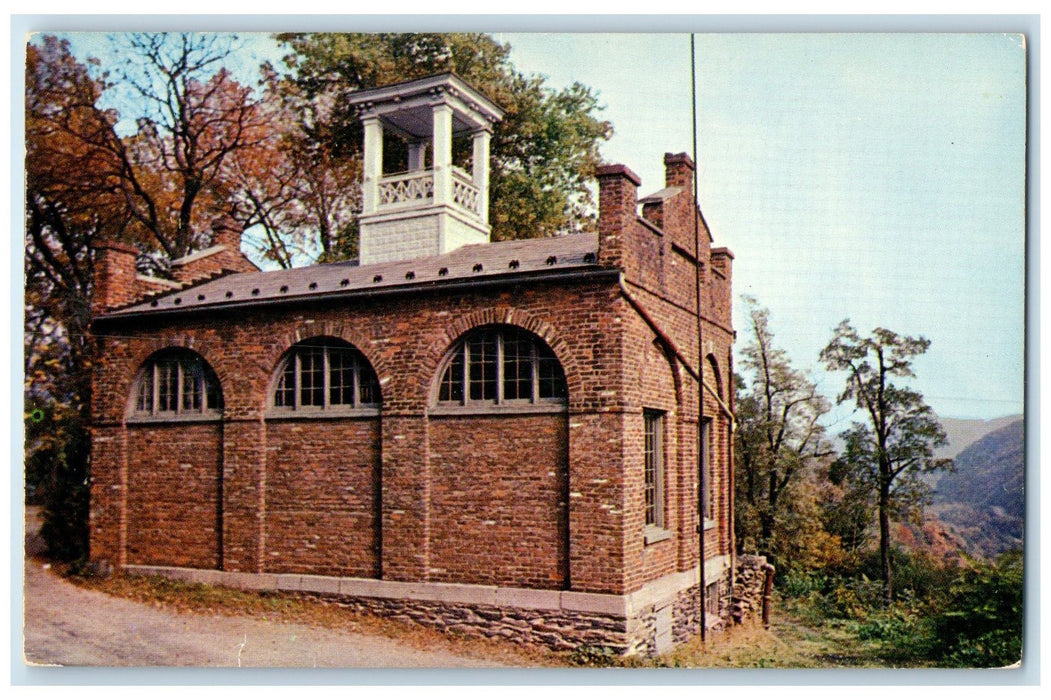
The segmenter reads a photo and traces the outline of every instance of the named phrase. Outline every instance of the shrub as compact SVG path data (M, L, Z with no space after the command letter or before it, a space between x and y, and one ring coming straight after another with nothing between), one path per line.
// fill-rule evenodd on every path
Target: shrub
M998 667L1010 665L1022 659L1023 610L1023 588L1024 584L1022 555L1019 550L1002 555L994 564L979 564L959 574L949 588L948 598L932 620L932 655L939 666Z
M44 504L41 534L47 545L49 555L59 560L71 562L87 558L88 552L89 472L90 437L84 421L78 413L60 404L37 402L28 402L25 420L26 430L26 481L32 488L27 491L27 501Z

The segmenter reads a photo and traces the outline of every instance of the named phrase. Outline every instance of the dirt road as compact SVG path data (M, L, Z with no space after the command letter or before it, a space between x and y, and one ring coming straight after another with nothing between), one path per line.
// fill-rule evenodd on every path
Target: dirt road
M495 667L500 665L483 659L465 657L450 651L412 648L386 637L287 623L278 623L245 618L177 613L79 588L52 573L39 559L26 559L24 610L24 658L28 664L110 666L299 667Z

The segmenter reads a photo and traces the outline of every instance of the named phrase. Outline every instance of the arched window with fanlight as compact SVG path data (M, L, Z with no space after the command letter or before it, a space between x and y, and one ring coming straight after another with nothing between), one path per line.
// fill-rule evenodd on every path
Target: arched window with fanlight
M275 414L290 414L320 412L376 411L381 405L380 388L376 374L362 353L346 342L329 338L315 338L296 344L284 357L278 367L271 392L270 411Z
M437 407L496 407L565 406L568 394L566 380L561 365L553 353L543 341L531 333L511 326L490 326L473 331L456 343L446 359L441 372L436 399Z
M151 419L201 418L220 417L223 407L222 393L216 374L200 355L187 349L174 348L155 353L143 364L136 377L130 414L132 418Z

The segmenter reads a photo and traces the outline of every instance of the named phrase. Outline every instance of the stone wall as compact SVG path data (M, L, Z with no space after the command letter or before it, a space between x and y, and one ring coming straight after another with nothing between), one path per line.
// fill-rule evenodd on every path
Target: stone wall
M584 646L608 648L617 654L626 654L638 649L629 642L626 618L596 613L539 610L523 608L474 605L425 601L333 596L313 594L316 598L334 601L337 605L361 612L367 612L398 620L417 623L446 632L477 638L500 639L543 646L556 651L572 650Z
M764 602L765 584L768 576L773 577L774 567L767 562L765 557L752 555L742 555L737 558L735 569L735 584L733 590L733 600L731 612L731 617L735 624L740 624L751 621L761 621Z

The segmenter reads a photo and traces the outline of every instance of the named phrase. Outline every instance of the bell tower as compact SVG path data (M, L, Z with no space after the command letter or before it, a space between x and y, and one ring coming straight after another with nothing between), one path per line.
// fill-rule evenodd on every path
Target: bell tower
M446 73L389 86L361 91L351 96L350 105L357 108L364 127L363 183L362 213L360 218L359 262L364 265L423 257L449 252L464 245L489 242L490 229L488 221L489 185L489 156L492 127L502 119L505 112L453 73ZM383 144L386 137L401 138L407 145L407 162L392 172L384 172ZM470 173L453 163L453 139L465 137L472 139Z

